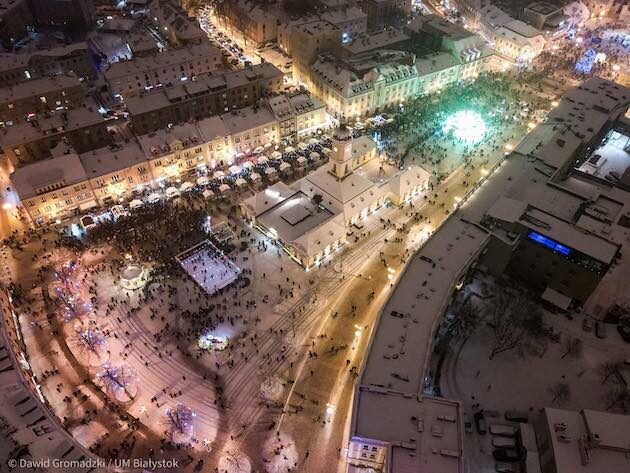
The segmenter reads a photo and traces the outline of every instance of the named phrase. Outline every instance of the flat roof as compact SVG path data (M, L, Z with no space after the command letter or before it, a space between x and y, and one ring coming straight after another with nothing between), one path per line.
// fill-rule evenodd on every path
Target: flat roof
M585 409L582 412L589 436L597 439L599 447L604 448L613 449L630 453L630 415L624 415L615 413ZM628 467L630 467L630 458L628 458Z
M512 223L519 220L524 213L527 207L526 203L516 199L505 197L507 196L501 196L486 213L489 217L506 222Z
M289 198L298 192L298 190L292 188L283 182L279 181L263 191L258 192L244 201L243 204L246 207L257 217L273 207Z
M408 394L420 394L423 388L424 376L424 366L437 324L451 298L453 288L468 265L472 263L485 244L489 234L473 224L464 222L455 214L434 234L408 264L380 315L377 326L372 337L369 353L363 369L360 384L376 386Z
M370 389L362 386L359 390L356 420L353 436L386 442L390 444L391 471L397 473L414 472L458 473L462 471L463 459L463 451L460 413L458 403L442 399L427 397L409 396L390 391Z
M292 195L269 209L257 217L257 220L264 224L268 228L274 228L281 239L288 242L293 242L325 223L339 213L323 208L317 209L309 197L299 190Z
M617 414L587 410L581 412L552 408L544 408L544 415L546 416L549 430L547 434L551 442L557 473L593 473L630 471L630 459L627 454L630 450L630 415ZM587 464L582 463L578 441L581 436L588 434L590 428L607 440L601 444L602 448L589 448L590 460ZM556 431L555 425L562 424L563 431ZM612 445L619 445L620 449L616 451Z
M520 219L519 222L523 225L558 242L568 246L605 264L610 264L619 250L618 246L610 242L595 234L589 232L559 218L535 208L530 207Z

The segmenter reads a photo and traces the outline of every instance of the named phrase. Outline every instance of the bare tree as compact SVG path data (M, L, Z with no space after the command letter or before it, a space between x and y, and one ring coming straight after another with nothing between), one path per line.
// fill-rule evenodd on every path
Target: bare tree
M607 411L616 407L619 406L626 409L626 405L630 404L630 391L627 386L618 385L611 388L606 392L604 396L604 400L607 404L606 411Z
M79 348L84 352L96 355L98 356L107 343L105 336L97 329L89 328L88 329L76 332L75 340Z
M137 380L134 371L129 367L125 365L118 367L114 367L106 363L101 372L96 375L96 384L101 386L106 390L116 393L122 391L129 399L133 399L136 396L131 392L135 391L135 385Z
M574 337L569 337L564 339L563 343L563 347L564 351L561 357L562 360L566 357L577 358L581 355L583 346L581 339Z
M498 354L513 349L534 339L546 336L540 308L523 296L512 297L504 293L496 295L488 309L489 323L492 329L494 341L489 357L490 361Z
M449 328L449 332L455 337L464 339L464 342L473 334L479 325L480 315L478 308L468 299L467 299L458 310L455 318Z
M621 362L606 361L602 363L599 367L599 372L602 380L602 384L608 383L611 377L613 377L613 381L618 382L619 376L619 371L621 367Z
M166 413L167 419L167 423L172 433L185 434L192 434L193 422L195 414L192 409L182 403L178 403L175 408L169 408Z
M571 394L570 387L568 383L564 382L560 382L548 388L552 395L552 403L562 404L570 400Z

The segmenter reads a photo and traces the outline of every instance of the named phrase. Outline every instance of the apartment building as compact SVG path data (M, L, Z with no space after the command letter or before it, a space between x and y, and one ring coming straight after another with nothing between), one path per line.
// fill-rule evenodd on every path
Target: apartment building
M169 49L150 55L138 57L129 60L114 62L104 73L104 78L111 94L120 100L124 100L155 88L166 87L184 82L193 80L198 76L222 69L223 59L219 49L205 41L197 44L192 44L176 49Z
M286 26L279 35L279 45L285 52L293 58L293 78L298 82L304 82L309 74L310 66L320 53L327 52L334 52L338 51L341 41L341 29L326 20L316 20L298 24L292 23Z
M217 167L222 167L232 162L234 155L230 133L223 119L219 116L212 116L199 121L197 123L201 138L206 147L207 165L211 170Z
M11 180L25 210L35 223L41 224L51 222L73 216L77 212L88 209L97 205L95 197L91 188L85 171L77 154L72 153L39 162L17 169L11 176Z
M293 116L295 120L296 138L299 139L306 135L322 132L330 127L326 110L325 104L311 94L303 91L302 93L288 94L288 99L293 111Z
M547 30L554 31L560 28L569 17L563 13L563 9L560 7L544 1L538 1L528 5L523 9L522 20L534 27L540 30Z
M176 46L181 46L202 41L207 41L207 34L200 28L196 19L189 16L181 7L179 2L171 0L153 0L149 5L150 14L149 19L155 28L159 30L160 34L167 38L170 44Z
M195 124L190 123L180 125L149 133L138 137L144 153L148 160L150 171L156 181L175 180L181 177L184 178L194 173L198 166L207 162L206 147L201 138L199 130Z
M70 108L75 108L83 104L85 95L81 82L74 76L57 76L52 78L30 80L0 89L0 126L7 126L22 122L29 117Z
M341 57L346 58L350 58L365 54L373 53L383 49L406 49L409 43L409 36L399 29L391 27L374 33L364 33L358 36L353 40L344 44L341 48Z
M79 42L69 45L45 49L40 49L27 53L10 53L0 54L0 88L14 85L27 80L60 75L74 75L81 80L91 80L96 78L96 70L87 42Z
M43 188L36 192L27 188L21 195L23 208L37 225L65 218L95 205L104 206L132 198L134 193L148 187L156 187L163 183L173 184L185 180L193 182L210 170L231 165L239 156L270 148L281 141L281 122L266 101L261 105L205 118L199 121L178 124L144 134L123 143L105 143L80 152L76 161L71 135L32 146L34 152L39 152L40 161L27 161L23 159L26 151L19 149L13 151L14 159L21 165L13 178L16 187L23 184L20 176L35 176L27 182L48 182L48 176L37 177L40 173L67 174L75 177L66 179L62 184L55 183L52 189ZM290 111L292 123L292 135L297 138L328 126L324 105L306 93L288 94L283 102ZM79 186L74 193L70 190L41 199L41 194L69 186ZM82 173L64 169L73 166L80 166ZM75 196L76 193L84 194L88 189L91 194ZM58 202L61 195L67 198ZM82 182L77 176L85 176ZM51 171L58 168L62 171Z
M260 45L268 41L275 41L278 34L278 26L280 22L276 14L267 7L260 5L254 1L246 0L235 0L228 2L222 2L217 5L217 13L221 16L222 20L232 28L241 32L245 37L256 45Z
M107 129L107 123L98 112L97 106L92 99L87 99L81 107L62 111L46 116L39 116L32 118L29 122L17 124L0 130L0 144L4 154L16 167L30 162L47 158L51 156L51 152L57 145L64 144L73 148L78 154L109 145L113 139Z
M544 409L535 424L535 444L538 448L540 471L544 473L594 473L602 471L625 471L629 466L630 446L627 440L630 435L630 415L586 409L579 411L574 411L549 407Z
M280 143L279 127L276 119L267 107L262 107L254 106L252 107L246 107L221 116L231 136L232 145L235 155L249 154L257 150L262 151L263 147Z
M391 24L388 20L398 17L411 15L412 5L411 0L366 0L363 4L363 8L367 15L367 27L368 31L374 31L386 24Z
M10 50L16 42L25 37L28 33L28 29L34 25L34 20L27 0L0 0L0 44L5 48Z
M329 112L338 117L344 116L354 119L377 113L405 101L414 95L417 89L418 75L413 61L414 55L402 52L394 56L378 53L353 61L352 66L329 55L321 55L311 68L311 73L307 86L316 96L326 104Z
M544 49L546 41L540 31L526 24L519 20L515 20L495 29L492 38L494 41L494 49L497 54L501 55L514 62L519 62L528 61L538 56Z
M483 37L491 43L494 50L505 59L512 62L531 60L540 54L544 48L546 42L541 31L511 16L492 3L481 0L455 0L455 4L464 17L469 23L471 28L478 29Z
M132 195L134 191L142 190L146 186L152 185L152 177L147 159L143 149L138 141L133 140L128 143L100 148L80 155L79 157L95 199L99 206L110 205Z
M67 27L76 30L88 30L94 25L96 18L96 12L93 0L30 0L33 13L38 25L43 26Z
M125 102L130 115L132 129L139 134L143 134L193 119L197 120L255 104L258 100L267 95L281 92L283 88L283 73L270 63L263 63L237 71L210 75L197 80L132 97Z
M424 95L436 91L460 81L464 81L473 79L483 72L489 70L492 66L493 53L481 37L461 27L435 15L427 15L416 19L406 26L406 30L414 42L423 47L432 50L433 52L417 59L416 66L418 73L418 93Z
M345 42L349 41L361 34L367 32L367 23L368 15L357 6L349 6L344 2L343 4L327 10L320 14L321 18L333 24L339 28L341 32L342 41Z
M309 75L305 81L310 91L326 104L331 114L357 119L401 104L418 94L426 94L463 80L471 80L491 67L492 52L481 37L431 15L417 19L408 25L405 32L392 28L370 34L361 35L350 43L342 46L342 58L336 58L329 54L320 55L310 68ZM415 53L428 49L433 51L418 58Z

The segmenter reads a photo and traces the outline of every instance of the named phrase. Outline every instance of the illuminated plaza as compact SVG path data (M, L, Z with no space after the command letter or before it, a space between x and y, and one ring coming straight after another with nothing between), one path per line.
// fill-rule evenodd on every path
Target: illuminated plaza
M630 82L628 69L630 8L622 2L364 1L307 0L202 2L181 0L0 0L0 145L0 335L5 354L0 358L0 473L602 473L628 470L630 300L625 282L630 278Z

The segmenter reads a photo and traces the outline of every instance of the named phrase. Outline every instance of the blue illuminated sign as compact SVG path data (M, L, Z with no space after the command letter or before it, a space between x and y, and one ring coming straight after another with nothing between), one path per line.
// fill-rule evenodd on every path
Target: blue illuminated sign
M571 253L571 249L543 235L536 232L531 231L528 235L529 239L537 243L565 256L567 256Z

